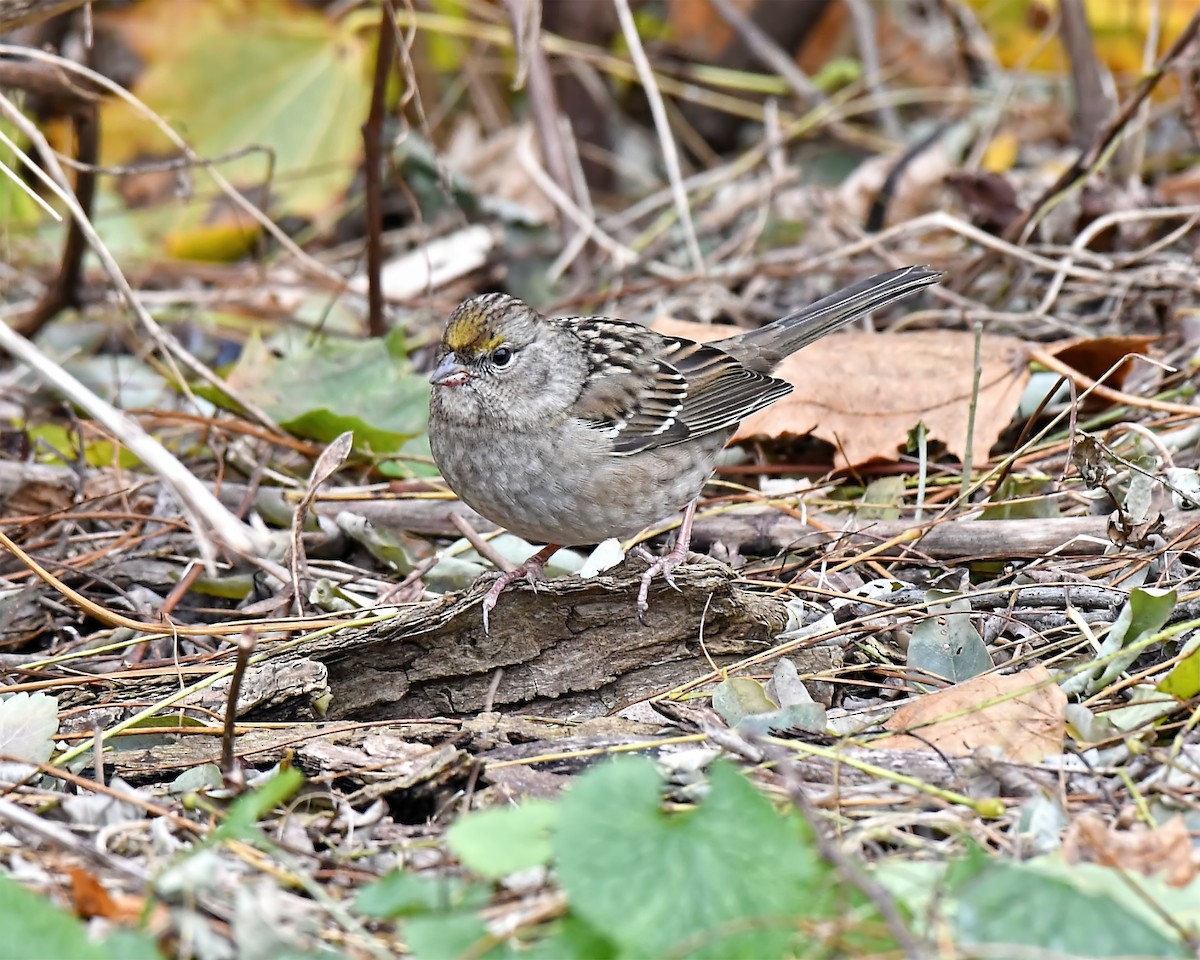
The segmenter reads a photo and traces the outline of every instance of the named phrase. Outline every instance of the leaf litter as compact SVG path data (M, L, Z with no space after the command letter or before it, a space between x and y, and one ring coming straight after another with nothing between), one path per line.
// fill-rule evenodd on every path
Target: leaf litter
M772 108L726 85L782 77L735 72L657 80L714 144L720 133L695 111L751 112L770 135L741 154L691 144L685 180L634 193L583 206L586 224L555 224L564 205L527 132L512 121L496 65L462 61L473 111L451 135L422 116L400 161L410 190L387 189L393 333L387 340L349 340L366 284L332 295L329 277L364 278L355 179L375 37L356 20L295 22L291 57L265 52L283 99L254 139L239 112L212 111L190 68L152 90L213 24L163 37L164 0L110 18L115 31L138 29L150 66L135 90L170 113L206 156L255 144L284 152L273 208L307 220L306 249L213 270L130 243L149 268L136 288L145 303L182 311L174 353L147 354L102 303L86 306L125 365L144 357L176 392L132 414L260 539L253 556L211 551L164 481L82 408L66 417L15 363L7 367L0 491L4 511L0 739L7 789L0 801L0 901L17 943L77 956L443 956L786 955L813 946L850 952L1041 948L1071 955L1186 956L1197 942L1200 745L1196 738L1195 455L1190 197L1183 175L1116 177L1100 164L1050 201L1067 117L1033 119L1031 92L1020 87L1003 115L972 118L978 137L881 147L887 100L841 100L828 129L871 154L839 188L824 188L793 128L803 104L782 87ZM505 595L484 638L469 581L489 563L521 558L435 482L421 440L429 349L441 319L462 295L501 287L563 312L605 312L702 339L729 335L728 324L768 320L847 281L905 262L929 262L949 273L943 289L803 351L780 368L794 394L746 422L697 519L696 543L737 570L698 563L653 597L647 625L631 617L637 562ZM396 11L438 60L464 35L493 54L511 50L507 23ZM543 22L544 49L628 84L635 74L603 44L571 44ZM1166 90L1150 129L1156 150L1178 150L1188 93ZM330 78L295 151L296 70ZM671 186L688 194L709 276L693 278ZM225 372L229 394L181 381L182 343ZM102 375L105 352L60 316L52 356L91 352ZM313 475L322 445L350 428L355 442L340 470ZM628 155L654 156L649 126L620 113ZM1170 51L1187 26L1172 15L1160 74L1189 67ZM893 84L966 91L959 80L898 75ZM675 22L715 45L704 61L722 65L721 31ZM31 260L21 284L38 296L52 274ZM245 327L206 323L202 310L214 301ZM162 242L174 255L198 251L168 229ZM239 38L253 64L257 31ZM735 16L721 29L754 37ZM188 212L202 224L214 199Z

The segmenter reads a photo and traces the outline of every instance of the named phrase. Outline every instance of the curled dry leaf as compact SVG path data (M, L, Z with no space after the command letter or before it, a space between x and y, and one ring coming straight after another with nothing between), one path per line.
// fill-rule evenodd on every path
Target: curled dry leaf
M72 900L76 915L83 919L101 917L119 925L133 927L148 919L148 929L159 931L165 929L167 921L167 909L162 903L152 906L149 918L144 917L147 905L145 896L129 894L112 894L103 886L99 877L84 868L73 866L68 868Z
M961 459L966 451L973 376L974 334L954 331L924 331L907 333L844 333L825 338L784 360L775 374L793 384L794 392L744 421L735 439L812 434L836 446L835 464L840 467L855 466L875 460L895 460L917 422L924 422L931 437L944 443L950 452ZM1013 417L1029 377L1022 340L984 334L981 349L982 371L973 442L973 460L986 463L990 450ZM662 318L652 325L662 333L709 341L732 334L731 328Z
M1068 339L1049 346L1049 353L1067 366L1092 380L1096 380L1113 389L1123 389L1127 378L1133 368L1133 356L1147 354L1150 346L1158 338L1144 335L1129 335Z
M1063 856L1067 863L1090 862L1139 872L1149 877L1161 873L1168 886L1187 887L1200 871L1200 861L1193 852L1188 829L1182 816L1178 815L1152 828L1140 823L1124 828L1117 824L1107 823L1097 812L1085 811L1071 822L1063 838Z
M971 755L981 747L998 747L1007 760L1034 763L1061 753L1065 729L1066 696L1046 669L1041 665L1009 675L986 674L918 699L901 707L885 724L885 728L898 734L873 742L876 748L934 751L953 756Z
M887 209L880 227L897 225L944 206L945 182L947 177L958 169L959 164L942 141L928 145L915 156L894 153L875 157L865 161L844 181L836 195L843 211L857 222L865 222L877 204L883 203Z

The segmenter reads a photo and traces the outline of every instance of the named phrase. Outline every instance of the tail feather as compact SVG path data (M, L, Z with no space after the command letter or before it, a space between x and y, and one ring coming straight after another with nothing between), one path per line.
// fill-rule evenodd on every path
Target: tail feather
M712 344L730 354L752 369L766 374L784 358L842 326L937 282L943 277L941 272L914 265L875 275L847 286L808 306L787 315L757 330L747 332Z

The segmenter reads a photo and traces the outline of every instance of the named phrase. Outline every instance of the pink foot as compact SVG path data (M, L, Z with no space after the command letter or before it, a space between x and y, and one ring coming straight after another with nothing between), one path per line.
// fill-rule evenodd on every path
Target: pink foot
M495 606L500 595L509 585L523 577L536 589L536 583L545 579L544 568L549 559L561 548L557 545L551 544L539 551L527 560L524 565L514 570L502 573L486 594L482 603L482 617L485 634L489 633L489 613Z
M637 612L639 621L644 621L644 615L648 608L648 592L652 581L655 576L661 575L672 588L679 589L673 577L674 570L686 561L696 505L696 501L692 501L687 505L675 544L669 552L659 558L654 558L643 548L639 547L637 553L651 564L641 580L637 601Z

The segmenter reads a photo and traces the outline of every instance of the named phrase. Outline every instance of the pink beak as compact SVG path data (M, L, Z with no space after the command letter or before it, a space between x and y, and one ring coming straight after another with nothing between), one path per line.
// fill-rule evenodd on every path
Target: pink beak
M430 377L430 382L435 385L449 387L460 386L466 383L471 379L469 371L460 361L454 352L448 352L441 359Z

